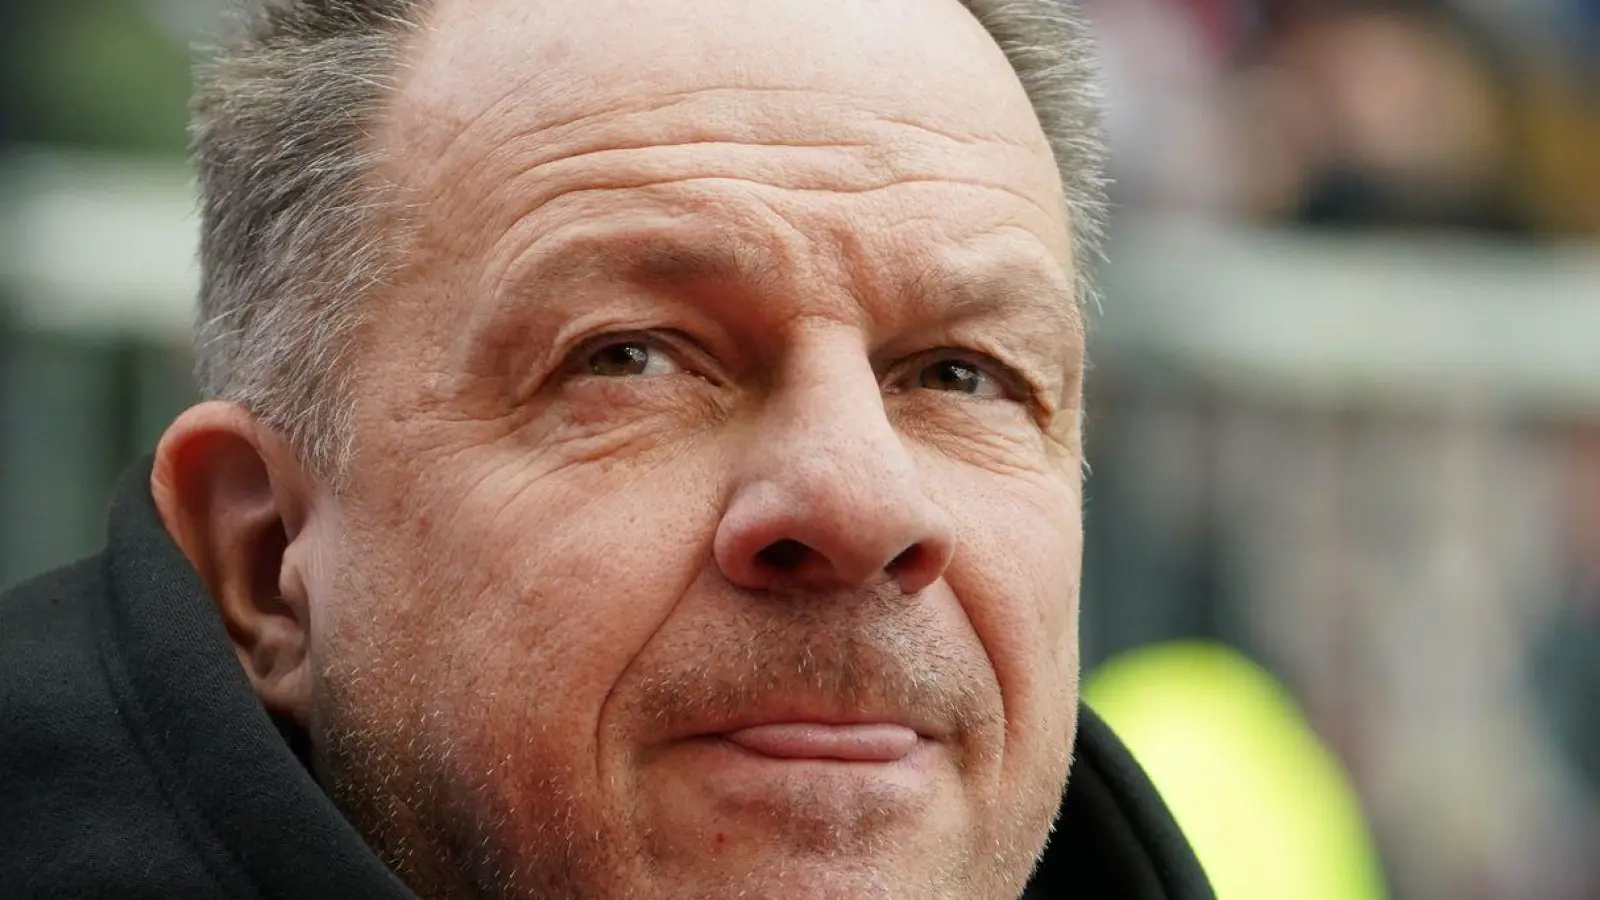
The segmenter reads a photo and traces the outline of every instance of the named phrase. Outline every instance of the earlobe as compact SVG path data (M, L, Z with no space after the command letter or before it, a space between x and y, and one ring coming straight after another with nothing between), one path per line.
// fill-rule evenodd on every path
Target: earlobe
M171 424L158 445L151 481L152 494L167 530L194 567L222 617L239 660L261 701L272 712L305 723L310 713L309 592L303 567L291 564L291 547L302 535L314 486L285 442L238 405L211 400L186 410Z

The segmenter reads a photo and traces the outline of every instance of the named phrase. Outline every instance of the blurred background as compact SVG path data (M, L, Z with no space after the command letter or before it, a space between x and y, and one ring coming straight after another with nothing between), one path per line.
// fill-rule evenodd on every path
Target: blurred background
M1315 836L1331 814L1312 809L1310 779L1345 797L1347 858L1303 866L1366 874L1317 877L1321 897L1516 900L1600 898L1600 0L1468 0L1374 3L1297 0L1089 0L1105 52L1119 212L1092 334L1091 462L1083 640L1091 686L1162 782L1227 899L1305 897L1287 849L1272 850L1216 811ZM110 485L190 398L187 343L194 281L194 189L182 155L191 45L215 19L219 0L8 0L0 6L0 584L9 584L97 547ZM1275 716L1304 740L1273 743L1266 727L1226 726L1252 689L1224 679L1197 705L1200 664L1116 668L1154 649L1202 646L1247 663ZM1217 731L1237 746L1219 770L1195 762ZM1326 762L1314 777L1269 762L1273 752Z

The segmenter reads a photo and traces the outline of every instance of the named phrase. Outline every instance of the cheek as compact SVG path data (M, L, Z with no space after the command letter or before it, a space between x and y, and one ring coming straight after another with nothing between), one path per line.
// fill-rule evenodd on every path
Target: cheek
M1074 477L983 477L967 480L947 478L939 502L961 522L960 540L946 578L963 606L994 667L1007 710L1008 742L1059 741L1070 726L1077 701L1078 635L1077 620L1082 545L1081 494Z
M519 758L544 770L593 758L604 703L620 677L700 573L715 526L715 459L677 453L668 464L572 465L542 471L505 451L487 448L424 469L427 477L386 487L385 502L366 505L376 511L352 522L347 587L329 626L338 633L339 667L363 667L363 698L398 705L391 715L451 743L456 765L483 771Z

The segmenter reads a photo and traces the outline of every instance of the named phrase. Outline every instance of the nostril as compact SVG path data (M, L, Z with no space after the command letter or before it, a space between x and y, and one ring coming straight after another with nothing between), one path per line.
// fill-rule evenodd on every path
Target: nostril
M898 575L916 566L920 563L925 552L920 544L913 544L893 558L886 568L890 575Z
M810 551L803 543L790 539L781 539L769 545L757 553L757 559L763 566L780 571L789 571L798 567Z

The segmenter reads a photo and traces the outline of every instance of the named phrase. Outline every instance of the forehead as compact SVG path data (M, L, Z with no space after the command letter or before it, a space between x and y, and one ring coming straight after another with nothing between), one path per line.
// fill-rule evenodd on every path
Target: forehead
M383 140L416 161L491 152L509 143L545 145L524 164L601 149L647 145L668 146L707 142L796 147L856 147L859 162L887 162L920 146L926 155L1011 151L1007 160L987 162L1040 206L1060 207L1060 185L1050 148L1024 91L999 47L958 0L588 0L582 3L515 0L437 0L409 52Z
M490 99L535 92L554 118L589 105L594 93L622 96L660 96L717 86L765 87L882 97L910 116L981 130L1005 130L1031 117L1028 103L1000 49L958 0L622 0L534 0L435 0L414 51L415 89L435 87L457 99L462 91Z
M1056 164L1027 97L1000 49L957 0L592 0L587 3L439 0L413 49L383 142L393 149L390 177L411 191L424 220L415 265L420 281L443 265L462 289L425 294L478 299L445 316L507 315L559 325L572 309L547 303L550 285L564 269L656 282L696 279L742 281L767 300L758 311L772 319L811 315L876 323L925 313L898 306L918 299L973 308L997 296L1066 299L1052 323L1073 319L1070 237ZM663 241L640 240L649 231L678 231Z

